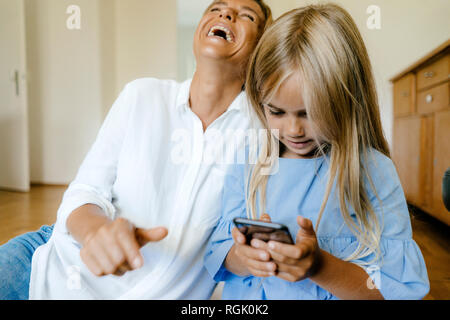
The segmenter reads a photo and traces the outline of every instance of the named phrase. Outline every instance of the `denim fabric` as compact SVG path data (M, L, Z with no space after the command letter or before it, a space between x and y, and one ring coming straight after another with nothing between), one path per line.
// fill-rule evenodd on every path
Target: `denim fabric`
M29 296L29 287L32 257L36 249L48 241L53 231L53 226L45 226L41 227L38 231L26 233L11 240L0 247L0 300L27 300Z

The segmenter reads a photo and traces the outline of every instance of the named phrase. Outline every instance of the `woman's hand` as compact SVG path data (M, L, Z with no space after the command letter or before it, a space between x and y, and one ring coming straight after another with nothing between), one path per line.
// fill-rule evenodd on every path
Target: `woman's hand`
M296 243L292 245L274 241L269 241L267 244L267 249L273 260L277 265L277 269L276 276L285 280L292 282L300 281L311 276L317 272L320 267L321 261L321 251L319 247L315 232L313 228L312 222L308 219L298 216L297 221L300 227L296 237ZM255 245L260 248L265 247L263 243L259 242Z
M166 237L168 231L165 227L161 227L150 229L143 229L137 228L127 220L122 218L103 224L103 225L90 234L86 236L83 242L83 247L80 252L81 258L91 272L98 276L108 275L110 274L121 275L128 271L139 268L143 265L143 258L139 249L149 242L159 241Z

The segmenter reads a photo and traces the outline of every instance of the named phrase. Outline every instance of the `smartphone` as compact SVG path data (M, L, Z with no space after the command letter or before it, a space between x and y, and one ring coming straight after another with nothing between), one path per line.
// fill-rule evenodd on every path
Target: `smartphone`
M277 223L241 218L234 218L233 221L239 231L245 235L247 245L254 238L259 239L266 242L270 240L276 241L289 244L293 244L294 243L288 229L285 225Z

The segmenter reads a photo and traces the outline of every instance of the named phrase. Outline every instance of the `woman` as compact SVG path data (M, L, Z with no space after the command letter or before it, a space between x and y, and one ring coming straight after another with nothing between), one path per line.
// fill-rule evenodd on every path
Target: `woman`
M261 0L230 0L226 1L214 1L205 13L197 29L194 41L197 69L193 79L182 84L154 79L139 79L128 84L113 106L99 133L97 139L64 196L53 233L48 243L38 248L33 257L30 291L30 298L39 299L146 299L209 298L215 284L204 270L201 259L203 250L218 214L217 200L223 186L214 174L211 166L199 166L192 162L180 165L171 162L171 132L181 128L193 133L192 141L193 154L208 135L208 128L225 129L229 127L245 128L249 125L245 115L245 95L241 92L245 77L243 70L266 25L271 21L270 9ZM16 266L7 261L15 255L15 262L29 260L29 254L21 243L24 239L15 239L0 249L1 268L7 268L8 272ZM10 283L0 290L4 298L27 298L28 284L23 280L15 285ZM27 262L19 272L28 273Z

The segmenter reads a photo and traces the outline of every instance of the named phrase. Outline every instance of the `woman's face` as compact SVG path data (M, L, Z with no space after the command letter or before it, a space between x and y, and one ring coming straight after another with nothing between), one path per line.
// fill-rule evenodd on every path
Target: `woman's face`
M293 74L282 83L278 90L270 101L263 101L262 105L264 109L264 113L268 123L269 129L279 129L279 141L285 146L284 151L280 156L287 158L312 158L317 149L317 145L310 121L309 121L303 101L300 88L300 78L298 74Z
M202 18L197 28L194 40L194 52L198 63L200 58L209 58L213 59L226 60L233 63L237 68L241 68L243 63L246 64L258 41L264 22L264 15L259 5L254 0L224 0L222 1L214 1Z

